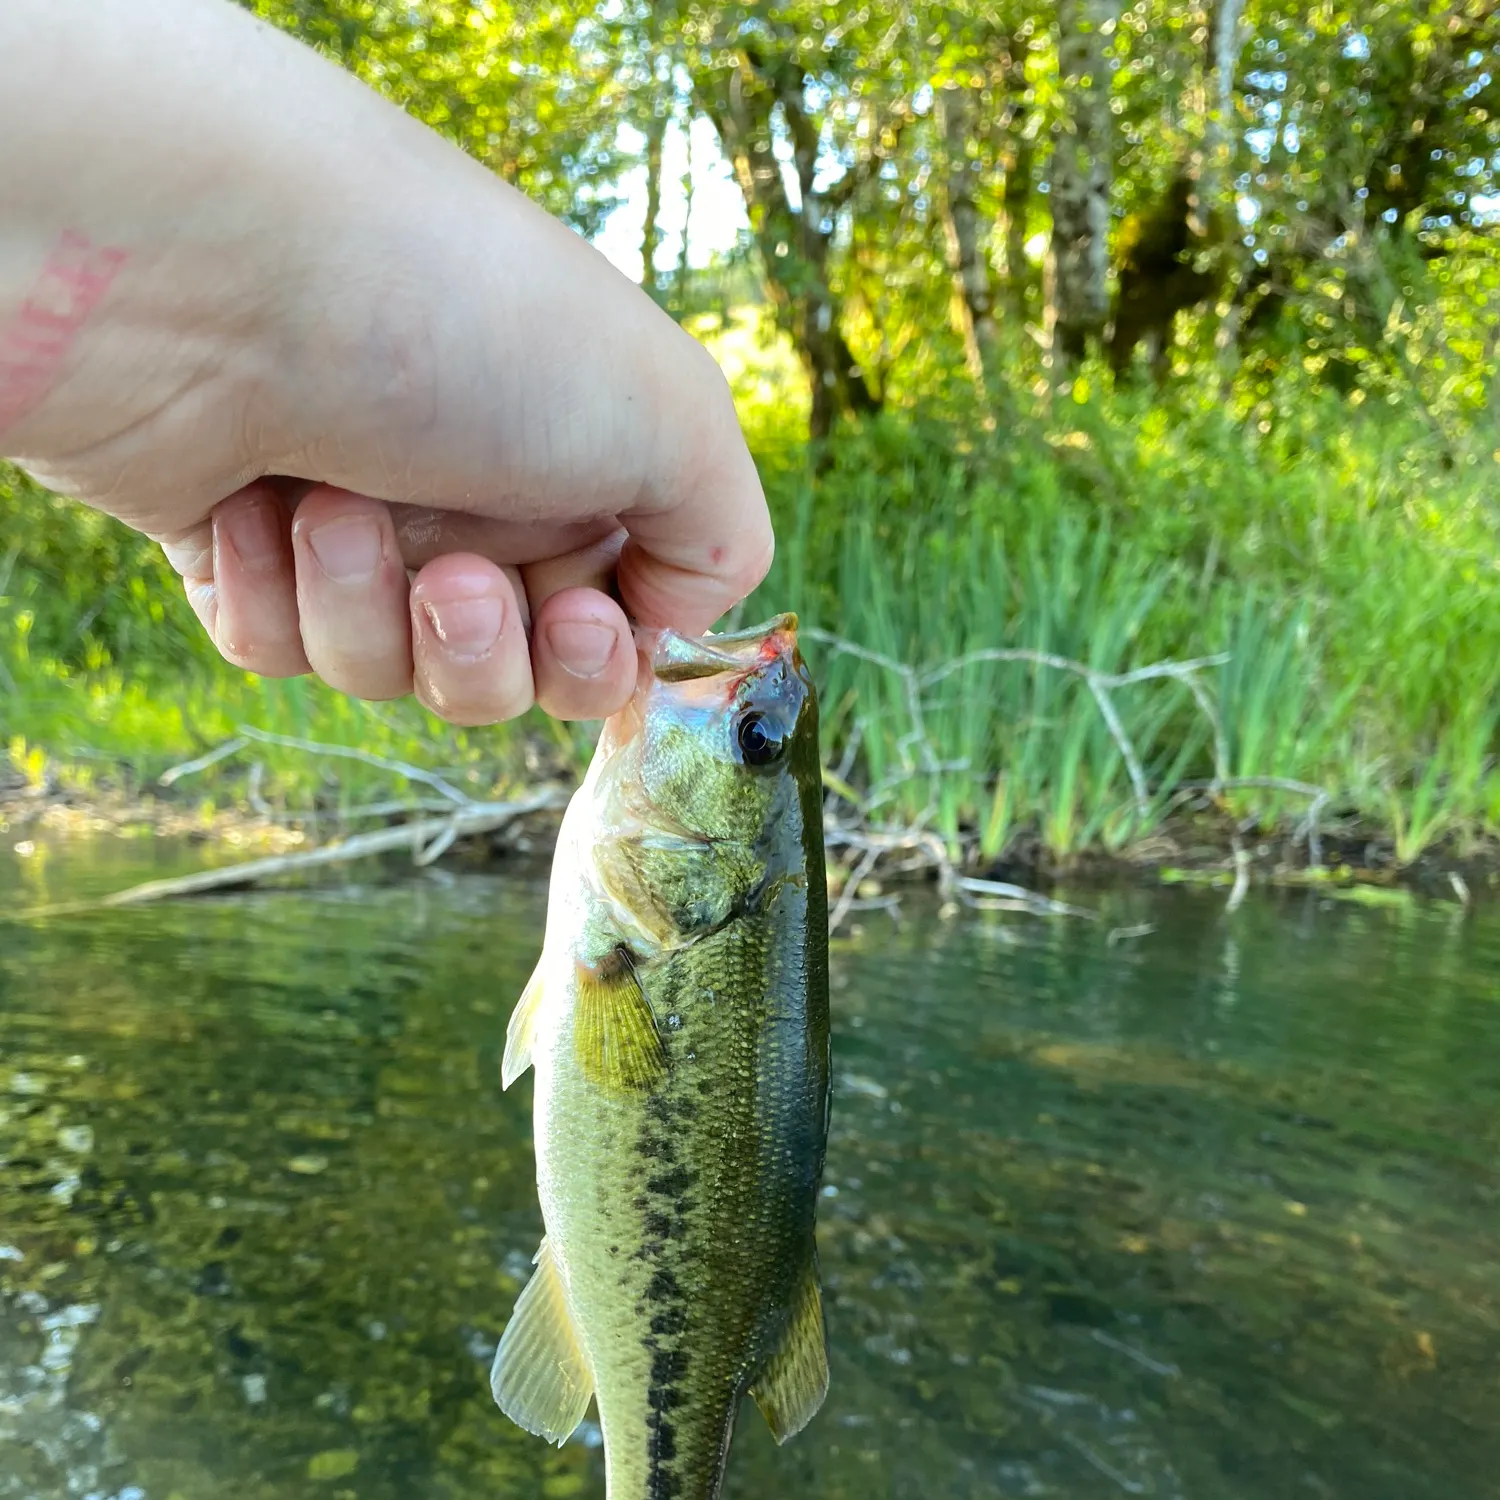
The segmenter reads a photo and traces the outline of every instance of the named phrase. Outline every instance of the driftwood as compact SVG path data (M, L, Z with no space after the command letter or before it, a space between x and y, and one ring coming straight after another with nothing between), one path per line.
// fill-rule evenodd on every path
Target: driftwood
M16 915L28 918L68 915L100 909L137 905L165 899L257 884L313 868L351 861L407 847L418 865L428 864L445 852L458 837L492 831L528 814L562 807L568 794L554 789L506 804L472 802L442 819L430 819L383 828L309 850L260 858L186 876L145 882L95 900L36 908Z

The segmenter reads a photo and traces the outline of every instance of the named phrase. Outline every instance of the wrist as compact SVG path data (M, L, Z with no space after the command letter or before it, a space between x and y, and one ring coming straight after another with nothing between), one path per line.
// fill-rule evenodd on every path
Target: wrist
M347 110L366 92L337 69L224 0L158 0L148 8L122 0L7 0L0 8L0 136L23 144L0 158L0 450L85 498L97 498L84 471L134 431L182 429L231 390L241 410L256 413L270 349L296 312L288 305L326 209L328 170L317 158L332 126L307 117ZM254 457L243 451L253 421L235 438L247 467Z

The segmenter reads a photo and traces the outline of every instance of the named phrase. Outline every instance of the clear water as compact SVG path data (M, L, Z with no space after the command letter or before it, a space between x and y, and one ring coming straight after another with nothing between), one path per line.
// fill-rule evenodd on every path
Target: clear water
M917 909L899 931L879 919L834 951L837 1093L822 1228L834 1388L816 1423L779 1451L748 1407L736 1438L727 1496L867 1500L1146 1496L1192 1500L1479 1500L1500 1490L1500 909L1370 910L1313 897L1254 900L1226 921L1220 896L1181 892L1096 895L1100 924L991 914L949 923ZM512 1428L490 1403L486 1366L537 1241L527 1085L498 1087L504 1024L538 947L544 897L536 876L365 873L358 885L231 897L0 927L0 1499L255 1500L603 1496L601 1454L591 1425L559 1451ZM0 903L12 907L167 873L192 853L111 843L0 857ZM1152 933L1110 942L1110 928L1148 922Z

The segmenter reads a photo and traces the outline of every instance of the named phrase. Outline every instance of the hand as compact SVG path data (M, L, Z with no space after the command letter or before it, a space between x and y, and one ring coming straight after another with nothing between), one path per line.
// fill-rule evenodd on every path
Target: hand
M326 61L222 0L9 1L0 14L0 268L0 448L44 482L160 540L218 648L230 662L272 677L308 672L360 698L418 697L451 722L481 724L520 714L535 700L557 717L602 717L628 698L636 671L627 619L701 632L762 580L773 550L765 502L723 378L705 351L581 239L483 168Z

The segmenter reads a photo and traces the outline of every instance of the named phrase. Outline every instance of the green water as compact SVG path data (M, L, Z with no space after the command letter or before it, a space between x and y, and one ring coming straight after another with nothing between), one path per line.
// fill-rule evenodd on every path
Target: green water
M826 1409L798 1440L778 1451L751 1407L742 1416L726 1493L736 1499L1151 1496L1203 1500L1466 1500L1500 1493L1500 909L1365 909L1312 897L1254 900L1226 921L1220 894L1084 896L1106 914L1101 923L986 914L948 923L916 907L898 931L880 917L833 954L837 1096L821 1225L834 1379ZM503 1095L498 1080L504 1023L539 945L544 890L534 874L411 876L367 870L332 889L247 895L0 928L0 1499L267 1500L603 1496L596 1428L556 1451L507 1424L488 1396L487 1363L539 1236L529 1139L529 1082ZM110 843L0 857L0 902L9 907L166 873L191 853ZM1155 931L1110 942L1110 929L1143 923Z

